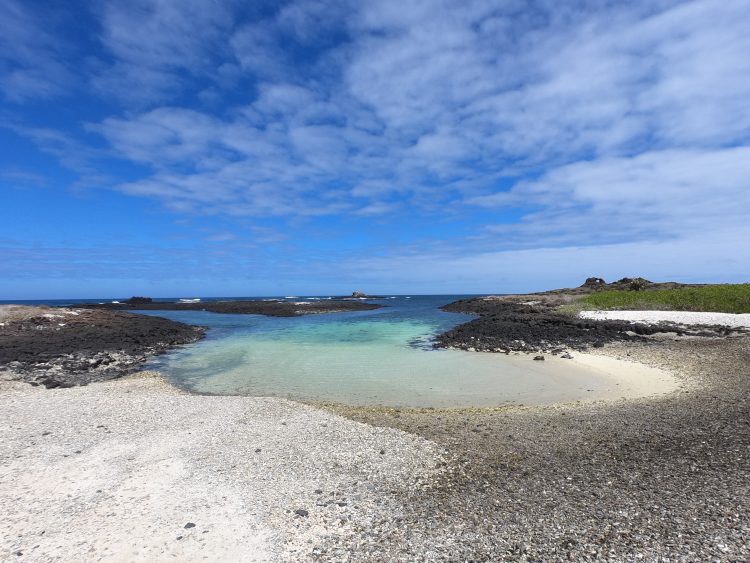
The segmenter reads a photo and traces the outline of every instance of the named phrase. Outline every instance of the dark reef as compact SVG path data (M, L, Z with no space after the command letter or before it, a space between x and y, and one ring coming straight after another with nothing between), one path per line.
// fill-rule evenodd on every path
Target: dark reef
M382 307L381 305L356 301L331 300L309 301L275 300L269 301L253 300L231 301L179 302L141 302L90 304L75 305L76 308L89 309L122 310L149 310L153 311L164 310L172 311L191 310L230 314L255 314L280 317L288 317L313 314L370 310Z
M156 316L132 314L128 310L197 310L233 314L256 314L283 317L328 313L377 309L380 305L358 301L342 301L332 300L309 302L282 301L156 302L146 297L133 297L122 303L84 304L68 308L29 307L16 307L15 317L8 316L0 326L0 371L5 378L19 379L34 385L43 385L47 387L67 387L122 377L138 370L149 358L179 345L195 342L204 336L205 329Z
M32 315L6 322L0 328L0 370L6 370L19 379L35 385L50 387L66 387L122 377L134 372L153 355L163 353L172 347L197 341L204 336L204 329L158 317L102 310L88 311L59 308L38 308Z
M560 312L557 307L569 303L578 296L609 289L637 291L644 289L665 289L685 286L677 283L656 283L640 278L625 278L609 284L600 278L588 278L584 284L576 288L552 290L533 294L483 297L460 300L441 307L444 311L478 315L478 318L439 335L434 343L436 347L507 353L512 351L535 352L561 352L566 348L584 350L590 347L599 347L612 342L637 341L645 342L652 341L650 337L662 333L675 333L682 336L725 336L733 331L724 327L690 327L678 326L670 323L640 324L614 320L591 320Z

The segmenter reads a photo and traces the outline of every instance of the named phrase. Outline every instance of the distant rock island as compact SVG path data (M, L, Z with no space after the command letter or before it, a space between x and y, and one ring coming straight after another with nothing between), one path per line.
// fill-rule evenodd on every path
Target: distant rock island
M354 291L348 296L336 296L331 299L385 299L385 296L367 294L363 292L358 291Z

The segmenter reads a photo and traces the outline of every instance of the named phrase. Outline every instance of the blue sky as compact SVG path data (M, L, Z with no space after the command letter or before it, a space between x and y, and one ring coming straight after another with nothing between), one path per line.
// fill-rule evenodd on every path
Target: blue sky
M577 284L590 274L612 279L630 275L686 281L749 281L750 273L750 1L423 1L415 0L248 2L212 0L154 0L67 2L0 0L0 299L129 296L320 294L358 290L393 293L473 293L527 291Z

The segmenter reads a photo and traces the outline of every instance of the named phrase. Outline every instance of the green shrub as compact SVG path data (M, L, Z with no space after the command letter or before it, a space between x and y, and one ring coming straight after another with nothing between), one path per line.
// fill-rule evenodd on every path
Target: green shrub
M684 311L702 311L736 313L750 313L750 284L724 284L663 290L619 291L604 291L585 296L576 303L582 309L606 309L637 310L660 309Z

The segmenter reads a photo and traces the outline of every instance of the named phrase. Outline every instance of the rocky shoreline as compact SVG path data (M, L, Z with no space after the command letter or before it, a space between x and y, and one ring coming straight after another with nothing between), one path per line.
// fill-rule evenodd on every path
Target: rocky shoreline
M42 385L48 388L67 387L118 378L134 373L150 358L178 346L195 342L205 336L205 329L152 315L141 315L128 312L134 310L197 310L231 314L254 314L282 317L378 309L381 305L364 302L331 300L310 302L283 300L261 301L179 302L155 302L147 298L134 298L124 303L86 304L63 307L0 306L0 379L24 381L33 385Z
M48 388L67 387L118 378L135 372L151 357L177 346L195 342L203 337L205 329L158 317L104 310L76 310L68 308L10 307L0 309L0 378L19 380L35 385L42 385Z
M750 551L750 336L721 328L691 328L663 325L655 333L618 320L612 326L598 321L560 322L555 307L571 295L562 291L528 296L472 299L447 306L480 315L444 342L448 345L492 351L523 342L522 352L549 350L554 346L579 349L672 371L683 382L678 392L636 400L544 406L459 409L408 409L327 405L327 409L368 426L347 428L348 435L331 435L332 418L311 423L312 409L295 425L296 404L272 399L191 396L167 411L180 419L162 421L164 434L183 425L190 430L166 446L178 449L192 484L172 488L186 495L195 490L192 470L211 482L192 503L193 508L213 506L217 487L246 487L236 502L252 501L259 492L297 486L293 498L262 498L277 513L257 515L256 530L271 525L277 534L304 539L285 552L278 543L269 545L268 559L379 561L748 561ZM148 554L175 554L190 544L208 557L229 546L246 549L259 535L235 524L248 507L238 506L219 514L171 514L185 503L157 503L140 517L145 523L155 519L160 543L148 547ZM149 404L149 410L118 429L121 443L129 444L131 433L159 415L167 399L150 385L136 398L137 384L130 379L85 389L67 389L83 404L96 400L91 417L120 408L108 421L93 420L83 426L90 433L103 430ZM42 390L11 388L6 411L19 410L6 428L14 443L11 459L33 452L41 475L48 468L47 447L38 446L49 435L35 409L38 403L58 401L56 392L25 398L25 394ZM150 483L149 479L126 480L130 466L122 452L107 463L122 463L126 492L102 498L91 492L91 514L107 513ZM39 540L35 526L19 516L10 549L22 551L41 542L51 554L67 531L55 527L49 539ZM99 438L79 439L80 431L60 422L69 434L59 455L89 455L92 464L103 455L93 448ZM192 537L185 521L215 532L229 526L234 533L213 542L188 544L182 540ZM287 471L283 486L255 488L246 476L249 470L259 479ZM245 420L265 408L271 409L254 444L245 439L253 425ZM154 458L141 461L157 475L172 475L162 467L164 444L153 445ZM373 473L342 476L341 463L359 468L364 451ZM298 473L320 458L321 447L327 458L301 486ZM46 508L49 500L35 482L25 494ZM16 512L25 518L30 514L15 490L9 490ZM66 315L77 318L87 313L141 317L120 312L76 310ZM388 443L371 429L405 431ZM86 541L98 543L97 549L109 547L101 535L89 534ZM145 529L127 532L128 542L148 536ZM61 421L69 415L61 395L56 410ZM404 480L379 482L398 470ZM32 422L38 426L32 436L20 431ZM19 477L29 462L14 461ZM99 488L122 486L118 479ZM334 502L316 500L325 492ZM209 434L203 422L213 416ZM409 468L399 469L401 459L409 461ZM158 486L143 494L159 495ZM106 386L122 383L124 391ZM316 433L298 439L304 430ZM205 456L209 444L216 452Z
M380 560L408 559L430 561L703 561L736 562L750 559L750 338L675 338L658 342L609 343L595 352L674 371L683 381L682 389L667 396L596 404L464 409L413 409L355 408L329 404L331 410L367 424L404 430L430 440L447 449L456 461L439 486L402 500L409 508L398 522L384 521L359 542L358 553ZM324 548L335 551L344 547L329 539Z
M582 351L592 348L600 348L607 344L621 342L648 343L664 335L674 335L682 337L725 337L744 331L723 326L687 326L664 322L636 323L620 320L597 320L582 318L559 311L558 307L571 303L576 297L605 289L626 289L631 286L652 289L669 289L686 286L674 283L657 284L640 278L628 278L609 284L598 278L591 278L578 288L555 290L533 294L483 297L460 300L441 307L445 311L477 315L477 318L439 335L435 339L435 347L488 352L564 353L568 349Z

